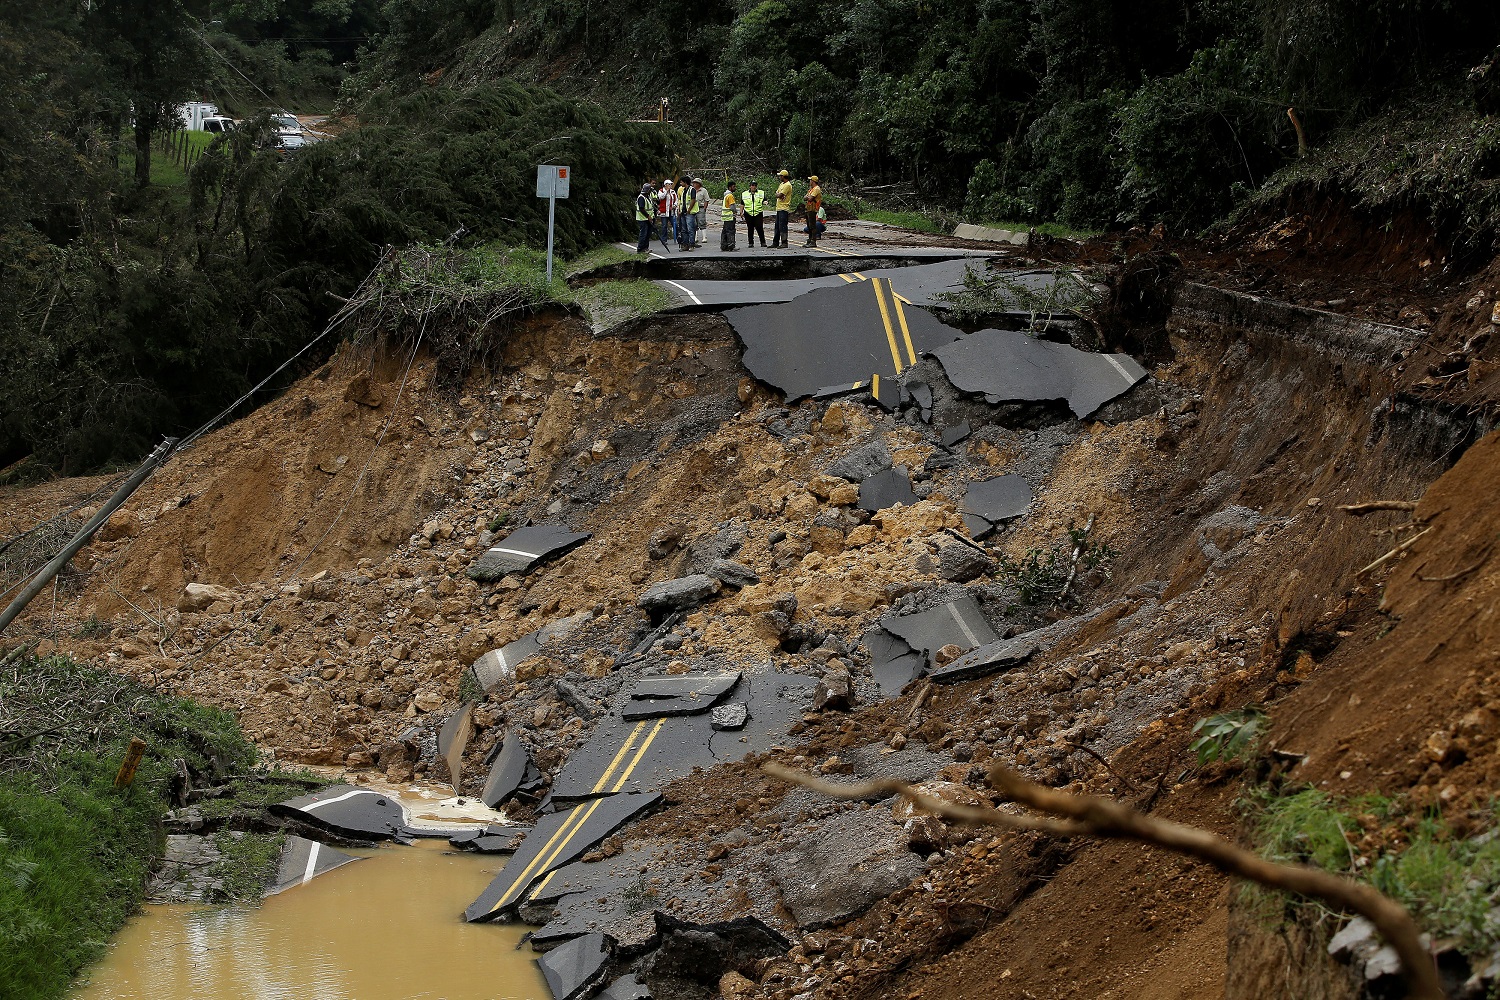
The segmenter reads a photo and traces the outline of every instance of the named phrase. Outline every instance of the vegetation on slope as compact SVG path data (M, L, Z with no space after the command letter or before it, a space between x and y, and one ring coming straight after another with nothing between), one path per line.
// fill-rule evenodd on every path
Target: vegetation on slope
M149 873L162 854L161 816L168 808L178 759L195 775L245 774L258 756L226 712L159 694L128 679L60 657L40 659L22 655L0 667L0 930L0 997L41 999L64 996L74 976L102 953L108 938L141 903ZM132 738L145 739L148 748L131 786L119 790L112 784ZM243 885L259 895L260 884L252 878Z

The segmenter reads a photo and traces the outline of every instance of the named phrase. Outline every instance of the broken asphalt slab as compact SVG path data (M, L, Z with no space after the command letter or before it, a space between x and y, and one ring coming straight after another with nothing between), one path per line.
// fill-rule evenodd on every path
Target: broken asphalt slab
M912 505L917 501L909 475L902 469L894 469L885 470L867 478L860 484L858 505L860 509L873 513L898 505Z
M625 823L661 800L659 792L606 795L578 805L567 811L546 815L486 889L465 911L465 920L475 922L494 920L521 903L531 888L551 871L576 859Z
M592 534L585 532L572 532L565 526L557 524L539 524L516 529L502 540L485 551L469 568L468 575L479 582L491 582L512 573L525 574L544 562L561 556L589 539Z
M782 738L810 703L816 678L768 671L745 674L736 689L736 699L747 704L749 723L740 731L714 731L710 713L632 720L621 716L633 700L626 695L618 699L615 710L599 721L591 737L574 750L554 780L551 795L560 803L624 791L658 789L670 780L692 770L768 749ZM652 678L663 682L676 678Z
M649 587L638 596L637 606L655 616L664 616L673 612L691 609L709 600L718 594L723 585L720 580L707 574L696 574L688 576L659 582Z
M935 683L956 683L988 676L1023 664L1042 648L1042 644L1031 633L984 645L967 653L948 664L931 672L928 677Z
M362 859L300 836L288 835L285 840L279 857L276 871L271 877L264 892L266 896L275 895L293 887L305 884L313 878L343 865Z
M994 642L999 638L983 614L977 601L972 597L965 597L915 614L882 618L877 625L906 642L913 650L924 655L930 668L938 650L947 645L955 645L965 651Z
M1024 514L1034 499L1031 487L1023 477L1013 474L967 483L961 502L966 527L973 538L981 538L999 524Z
M508 731L502 738L500 750L491 765L480 799L488 808L496 809L518 790L525 780L531 761L529 753L518 735Z
M867 281L876 277L887 280L907 305L927 305L936 303L942 294L962 291L969 262L961 258L924 264L831 274L806 278L769 278L765 280L721 280L661 279L658 283L682 305L705 308L720 308L789 302L816 290Z
M742 673L737 671L729 674L707 675L681 675L645 678L626 691L627 700L621 711L622 717L627 720L697 714L707 711L739 682Z
M888 698L895 697L912 681L921 676L926 666L926 659L922 654L912 649L906 641L877 626L865 632L862 642L870 656L872 674L880 688L882 695Z
M511 825L489 824L484 827L459 833L449 838L449 844L456 849L481 853L511 853L518 849L520 845L533 830L532 826L521 824Z
M503 680L513 680L517 666L530 657L539 653L550 640L565 638L593 618L592 612L584 612L549 624L531 633L506 644L499 649L488 651L475 660L470 669L481 689L487 691Z
M599 1000L653 1000L652 992L632 974L616 979L604 992L599 995Z
M955 341L961 334L920 308L903 306L884 277L872 277L869 281L853 282L839 287L818 289L785 304L745 307L724 313L745 347L743 363L755 377L785 393L789 401L806 397L832 386L846 386L868 380L893 381L900 373L918 362L918 356Z
M611 953L610 943L603 934L594 933L581 936L544 954L537 961L554 1000L576 1000L587 995L603 983Z
M294 798L268 807L273 814L296 819L339 836L355 840L384 840L408 835L405 810L398 800L384 793L347 784L331 785L312 794Z
M1103 404L1119 396L1146 377L1146 371L1128 355L1091 353L1061 344L1038 340L1018 331L985 330L935 347L931 350L951 382L961 393L982 394L989 403L1065 399L1077 418L1086 418Z

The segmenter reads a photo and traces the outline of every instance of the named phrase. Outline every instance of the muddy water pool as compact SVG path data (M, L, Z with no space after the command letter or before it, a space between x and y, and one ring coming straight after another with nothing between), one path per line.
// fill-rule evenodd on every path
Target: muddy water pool
M464 924L459 914L484 888L508 856L454 854L444 840L424 840L411 847L391 846L355 852L363 858L264 901L259 907L149 906L122 930L74 1000L429 1000L550 1000L536 965L530 946L516 946L527 928L516 925Z

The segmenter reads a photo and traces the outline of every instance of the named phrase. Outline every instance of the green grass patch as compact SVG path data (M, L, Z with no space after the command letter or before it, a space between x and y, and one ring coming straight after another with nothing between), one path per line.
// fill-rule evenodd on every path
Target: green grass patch
M1307 864L1366 881L1407 908L1422 929L1435 937L1458 940L1460 950L1473 962L1486 962L1500 945L1500 927L1491 916L1500 893L1500 817L1492 816L1489 828L1476 836L1459 836L1436 814L1427 814L1415 822L1402 823L1400 803L1376 795L1342 800L1314 788L1279 797L1264 792L1251 801L1253 837L1259 851L1269 859L1286 863ZM1360 854L1358 844L1370 828L1392 828L1399 824L1411 827L1404 847L1387 849L1372 857ZM1251 896L1270 897L1264 890L1254 889Z
M1080 229L1053 222L1030 223L1010 221L966 220L983 227L1008 230L1014 232L1027 232L1033 230L1042 235L1077 240L1083 240L1100 235L1101 230Z
M265 887L278 861L285 839L285 834L238 833L225 831L215 835L214 842L222 857L210 875L221 880L227 903L259 902Z
M137 908L162 846L161 818L168 806L168 788L178 757L196 774L249 772L258 753L242 736L233 717L219 710L159 694L124 678L59 657L40 659L25 657L0 672L0 997L44 999L65 996L77 974L102 953L109 938ZM117 790L112 783L132 737L144 738L148 746L133 785Z
M185 188L188 180L187 172L173 155L163 148L160 139L151 145L151 183L153 187L176 188ZM213 133L191 131L172 135L170 141L175 144L180 142L179 136L186 135L186 147L191 157L200 156L216 137ZM135 167L135 148L127 132L126 139L122 141L118 157L118 166L122 173L133 178Z
M596 329L607 329L628 321L657 313L671 306L671 299L667 292L654 282L642 279L599 282L574 291L573 301L583 309Z

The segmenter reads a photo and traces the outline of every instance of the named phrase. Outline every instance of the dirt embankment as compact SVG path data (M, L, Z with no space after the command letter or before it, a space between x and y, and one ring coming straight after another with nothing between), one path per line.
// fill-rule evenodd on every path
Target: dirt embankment
M1186 747L1198 718L1255 701L1271 712L1273 745L1307 756L1291 777L1338 790L1407 792L1455 817L1474 815L1499 763L1493 733L1495 530L1486 502L1500 445L1486 438L1444 474L1464 436L1455 396L1421 397L1395 363L1350 350L1362 327L1319 340L1267 312L1218 321L1201 312L1167 319L1151 380L1088 422L990 407L939 389L934 427L851 401L786 407L745 377L728 326L715 317L682 317L595 339L577 320L543 317L515 336L495 373L475 376L455 399L433 391L432 362L343 356L272 405L212 435L164 469L81 558L77 589L29 612L22 625L45 643L238 711L251 735L282 757L400 779L432 769L431 731L460 700L460 671L479 654L551 622L588 612L591 620L479 705L474 766L504 727L524 734L541 768L553 774L594 725L593 709L635 671L764 664L816 676L842 664L855 676L855 708L807 713L777 758L832 774L899 773L948 781L983 797L985 766L998 760L1059 787L1126 796L1161 815L1236 835L1236 773L1192 770ZM825 825L906 838L888 803L834 807L770 783L749 761L675 781L662 811L606 842L604 854L670 847L674 869L646 866L659 906L686 918L713 919L756 907L795 941L789 954L743 969L751 994L781 997L1213 997L1282 960L1259 938L1231 949L1231 887L1205 867L1124 845L1063 844L920 824L910 840L919 871L823 925L796 917L776 873L813 850ZM1001 634L1062 619L1062 639L1023 670L881 702L858 640L878 615L932 605L972 595ZM1079 609L1016 608L1016 589L994 560L959 570L952 550L963 484L1012 470L1027 477L1038 497L1030 512L990 543L991 555L1019 559L1092 518L1095 541L1114 549L1113 574L1088 577ZM761 577L686 616L638 662L622 665L653 624L634 604L642 588L727 556ZM528 576L479 585L464 570L491 541L527 518L563 521L594 536L578 550ZM870 516L826 470L835 459L877 437L914 475L919 503ZM10 493L6 508L28 517L97 488L92 482ZM1344 502L1423 497L1419 510L1354 519L1336 510ZM977 428L949 462L935 444L937 429L965 418ZM1359 570L1414 536L1412 545L1368 574ZM188 582L224 588L178 604Z

